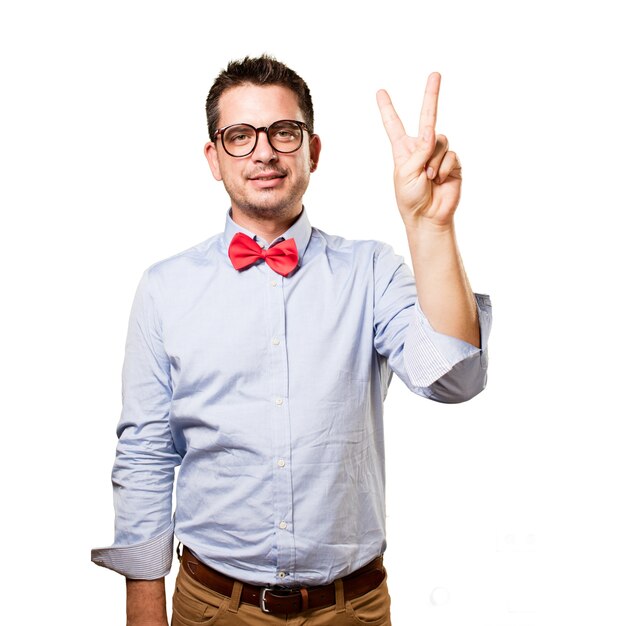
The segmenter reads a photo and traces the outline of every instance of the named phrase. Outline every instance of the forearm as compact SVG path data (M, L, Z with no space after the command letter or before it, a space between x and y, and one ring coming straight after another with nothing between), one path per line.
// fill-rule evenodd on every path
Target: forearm
M433 225L422 220L416 225L406 227L417 291L420 307L431 325L436 331L462 340L480 348L480 334L476 302L462 263L456 240L453 224L445 227Z
M126 579L127 599L127 626L168 626L166 610L165 591L164 577L156 580L136 580Z

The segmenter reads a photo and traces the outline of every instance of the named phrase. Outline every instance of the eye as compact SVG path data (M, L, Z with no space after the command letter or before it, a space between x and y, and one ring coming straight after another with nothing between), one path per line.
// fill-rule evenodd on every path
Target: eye
M300 127L298 125L291 122L281 122L281 123L273 125L271 129L271 135L273 140L282 143L288 143L298 141L301 133Z
M251 136L241 133L239 134L230 136L229 139L230 142L240 142L248 140Z
M255 131L250 127L241 125L241 126L232 127L226 130L224 137L225 141L229 144L240 145L245 144L253 140L255 136Z

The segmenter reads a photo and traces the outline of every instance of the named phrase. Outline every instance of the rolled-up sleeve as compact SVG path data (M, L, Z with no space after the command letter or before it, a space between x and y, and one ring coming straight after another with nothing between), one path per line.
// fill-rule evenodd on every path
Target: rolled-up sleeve
M117 431L118 443L112 475L115 513L115 540L111 547L92 549L91 558L94 563L111 569L133 579L157 579L167 574L171 567L173 548L172 497L175 469L181 459L175 448L169 426L169 416L172 390L168 357L164 349L156 288L149 269L139 284L131 312L124 360L122 393L123 409Z
M462 340L436 332L431 326L417 303L415 307L416 319L411 322L408 328L404 349L404 358L407 375L413 388L420 389L419 393L433 400L446 403L456 403L468 400L482 391L486 387L488 358L487 345L491 327L491 302L489 296L475 293L480 327L481 347L479 348Z
M421 310L416 295L414 277L400 256L395 255L389 246L382 245L375 257L375 300L374 321L375 335L374 344L377 351L387 358L392 371L415 393L436 401L447 403L459 403L470 399L486 388L488 356L487 348L492 318L490 297L483 294L475 294L480 327L481 344L479 348L459 339L435 331Z

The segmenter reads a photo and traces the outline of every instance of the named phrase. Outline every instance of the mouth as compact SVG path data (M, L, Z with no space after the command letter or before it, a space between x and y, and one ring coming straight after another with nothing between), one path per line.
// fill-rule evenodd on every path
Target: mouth
M269 180L277 178L284 178L286 175L286 173L279 171L265 171L249 177L250 180Z
M263 172L248 178L255 187L262 188L271 188L280 185L283 179L286 178L286 174L279 171L272 171L270 172Z

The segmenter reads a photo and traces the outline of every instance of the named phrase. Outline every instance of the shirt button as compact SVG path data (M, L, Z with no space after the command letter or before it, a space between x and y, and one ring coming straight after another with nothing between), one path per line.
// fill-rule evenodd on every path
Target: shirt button
M284 579L286 577L286 573L283 571L282 571L278 573L278 577L282 579Z
M283 404L283 399L281 398L276 398L275 403L279 406Z
M278 466L282 468L286 466L285 460L281 459L279 460L278 461Z
M287 528L287 523L285 521L281 521L279 525L279 528L284 530L285 529Z
M271 284L272 287L276 287L277 286L277 282L273 280L272 280L270 284Z
M280 344L280 340L277 338L273 338L272 340L272 344L276 346Z

